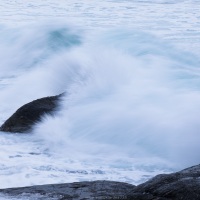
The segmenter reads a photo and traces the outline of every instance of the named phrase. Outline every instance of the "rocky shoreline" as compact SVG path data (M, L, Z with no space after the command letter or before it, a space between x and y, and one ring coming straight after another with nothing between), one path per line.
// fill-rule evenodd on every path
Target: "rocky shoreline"
M67 200L108 199L113 199L144 200L200 200L200 165L197 165L178 172L169 174L162 174L158 175L146 182L137 186L132 185L127 183L110 181L100 181L82 182L70 183L58 184L40 185L20 188L0 189L0 197L4 197L4 199L13 199L40 200L46 199L53 200Z
M76 200L85 199L115 199L150 200L200 200L200 164L175 173L158 175L146 182L137 186L126 183L102 180L104 181L81 182L73 183L42 185L28 187L4 189L0 189L0 199L19 199L40 200L44 199L55 200L68 200L72 199ZM30 132L34 124L40 121L44 115L48 114L53 115L58 110L60 99L63 94L59 95L38 99L26 104L20 108L8 119L4 123L0 128L0 131L15 133L15 132L22 133Z

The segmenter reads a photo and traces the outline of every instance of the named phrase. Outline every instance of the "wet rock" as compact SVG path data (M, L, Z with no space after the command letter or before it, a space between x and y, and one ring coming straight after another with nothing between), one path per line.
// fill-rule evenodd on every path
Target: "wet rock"
M155 176L155 177L148 181L140 185L139 185L130 192L129 199L136 200L154 200L152 199L161 200L200 200L200 165L197 165L175 173L169 174L163 174Z
M0 193L4 195L4 198L12 198L14 197L18 199L30 199L28 200L36 199L40 200L45 199L54 200L52 199L59 200L63 200L96 199L126 199L126 194L128 194L135 186L125 183L109 181L94 181L92 182L80 182L74 183L58 184L50 185L36 186L19 188L7 189L0 190Z
M46 97L39 99L33 101L24 105L17 110L10 118L6 120L2 126L0 127L0 131L16 133L16 132L21 133L23 133L30 132L34 124L40 121L42 117L46 114L48 114L53 115L58 108L59 106L59 102L63 94L62 94L54 96Z
M200 200L200 164L186 169L176 173L158 175L146 182L137 186L132 185L127 183L108 181L79 182L75 183L57 184L45 185L28 187L5 189L0 189L0 196L4 199L12 199L12 198L24 200L25 199L31 200L36 199L40 200L44 199L55 200L66 200L71 199L75 200L88 199L114 199L141 200Z

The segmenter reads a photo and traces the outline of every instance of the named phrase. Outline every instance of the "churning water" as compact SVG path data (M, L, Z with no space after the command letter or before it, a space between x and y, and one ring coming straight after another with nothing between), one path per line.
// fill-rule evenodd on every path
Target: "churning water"
M12 1L0 2L0 97L0 122L2 123L18 108L24 104L38 98L54 95L66 92L61 103L61 109L55 117L45 116L42 122L37 124L31 135L0 133L0 188L41 184L103 179L128 182L138 184L159 173L169 172L199 163L200 117L200 27L199 2L194 0L186 1L165 0L145 1L134 0L68 1L61 0L58 4L52 0L44 1L26 1Z

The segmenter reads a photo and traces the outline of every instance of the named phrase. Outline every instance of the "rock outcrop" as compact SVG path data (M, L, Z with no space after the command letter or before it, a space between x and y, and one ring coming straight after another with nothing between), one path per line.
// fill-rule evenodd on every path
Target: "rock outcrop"
M169 174L163 174L155 176L155 177L148 181L140 185L139 185L132 190L128 196L129 199L136 200L154 200L152 199L159 200L200 200L200 165L198 165L175 173Z
M31 131L32 128L35 123L39 122L44 115L47 114L53 115L56 110L57 110L59 105L59 101L63 94L62 94L54 96L46 97L39 99L33 101L24 105L17 110L10 118L6 120L2 126L0 127L0 131L15 133L17 132L20 133L25 133Z
M12 198L24 200L25 199L31 200L36 199L40 200L44 199L55 200L63 200L100 199L114 199L143 200L200 200L200 165L198 165L181 171L176 173L158 175L146 182L137 186L132 185L127 183L108 181L79 182L75 183L57 184L46 185L27 187L20 188L2 189L0 191L0 197L7 199L12 199Z
M82 182L62 184L49 185L39 186L26 187L20 188L6 189L0 190L0 194L1 196L3 194L2 198L15 198L23 200L24 199L32 200L35 199L40 200L44 199L53 200L64 200L97 199L99 200L104 199L126 199L126 195L125 197L124 194L128 194L135 186L125 183L116 182L110 181L95 181L91 182Z

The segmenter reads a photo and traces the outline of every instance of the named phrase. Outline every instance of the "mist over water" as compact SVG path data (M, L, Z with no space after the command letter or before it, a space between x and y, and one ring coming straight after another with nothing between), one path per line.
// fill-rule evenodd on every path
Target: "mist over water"
M0 57L1 61L0 70L0 122L2 123L22 105L38 98L65 93L60 104L60 109L54 117L44 116L43 120L35 126L32 134L26 135L1 133L0 138L0 171L1 179L0 188L41 184L103 179L121 181L137 184L142 182L159 173L170 172L199 163L200 159L199 153L200 105L200 59L197 54L187 50L181 50L173 44L173 40L165 40L155 34L136 28L126 28L122 25L115 28L98 29L76 26L59 20L55 23L47 22L18 26L20 27L0 26ZM159 1L154 4L158 6L164 4L171 5L173 1ZM116 5L125 2L118 1ZM150 2L143 1L142 5Z
M44 119L43 123L39 124L35 132L56 144L63 143L71 143L79 146L80 151L88 153L93 152L101 154L103 149L97 145L106 145L106 152L109 152L111 147L111 155L122 152L131 157L156 157L170 161L177 165L188 166L199 162L198 146L198 133L199 125L198 120L199 116L198 111L200 107L199 76L198 59L194 56L188 55L184 52L179 52L160 41L150 36L143 33L117 30L116 32L102 33L101 37L87 42L87 43L76 48L59 58L65 60L63 67L67 77L58 77L67 84L62 86L66 93L62 103L63 108L60 112L58 117ZM88 142L89 149L80 145ZM54 58L51 63L58 62L58 58ZM70 73L71 79L67 79Z

